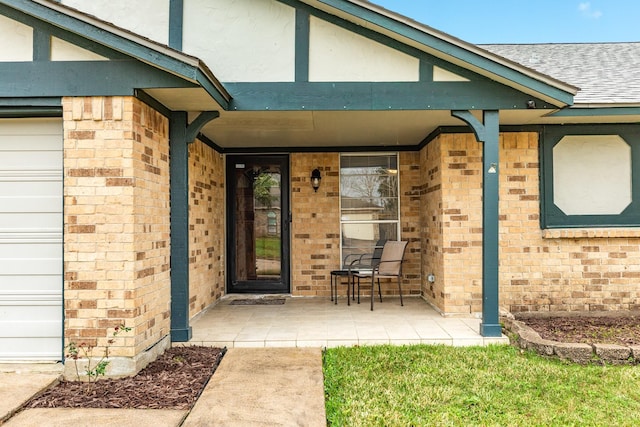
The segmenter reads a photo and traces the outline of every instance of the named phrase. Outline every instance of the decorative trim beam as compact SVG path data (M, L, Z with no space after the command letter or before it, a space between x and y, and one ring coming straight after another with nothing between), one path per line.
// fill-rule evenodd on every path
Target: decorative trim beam
M472 128L477 140L483 144L483 235L482 256L483 260L482 283L483 302L482 307L482 321L480 327L480 334L485 337L500 337L502 333L501 326L499 322L499 111L483 111L483 121L481 122L469 111L452 111L451 115L464 121Z
M296 9L295 22L295 81L304 82L309 82L309 62L310 40L310 16L308 11L304 9L299 8Z
M51 34L48 32L34 27L33 32L33 61L50 61L51 55Z
M169 5L169 33L168 38L170 47L178 50L182 50L183 38L183 24L184 0L170 0Z
M205 125L209 122L219 117L220 113L217 111L205 111L200 114L194 121L187 126L186 133L186 143L188 144L192 143L196 139L202 128Z
M0 97L49 97L72 96L125 96L134 94L134 89L155 88L186 88L198 87L194 84L178 77L135 60L123 60L121 61L58 61L18 62L0 62Z
M527 101L532 100L531 96L487 79L478 79L472 82L285 82L249 83L227 82L225 86L233 98L229 104L229 110L246 111L299 111L306 110L329 111L352 110L372 111L399 110L468 110L487 109L504 110L525 109ZM541 109L548 107L544 101L536 100Z

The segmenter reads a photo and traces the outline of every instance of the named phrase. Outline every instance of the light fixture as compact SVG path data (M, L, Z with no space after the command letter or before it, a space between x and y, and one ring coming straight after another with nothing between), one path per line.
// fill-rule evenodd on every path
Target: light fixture
M315 192L317 192L318 188L319 188L321 179L321 175L320 170L317 168L311 172L311 184Z

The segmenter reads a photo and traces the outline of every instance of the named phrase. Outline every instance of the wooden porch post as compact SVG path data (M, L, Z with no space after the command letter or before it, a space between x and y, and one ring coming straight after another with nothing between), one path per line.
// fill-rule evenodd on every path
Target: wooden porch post
M483 111L483 122L481 122L472 115L470 111L452 111L451 115L466 122L472 129L478 142L483 143L483 235L482 256L483 260L482 279L482 292L483 296L482 313L482 322L480 326L480 334L485 337L500 337L502 333L499 321L499 305L498 301L499 291L499 112L495 110Z
M188 168L189 154L188 145L194 141L200 130L205 124L220 116L217 111L202 113L189 125L186 112L172 112L170 119L170 136L169 140L170 170L171 254L170 266L171 270L171 341L176 342L185 342L191 339L192 331L189 321L189 173Z

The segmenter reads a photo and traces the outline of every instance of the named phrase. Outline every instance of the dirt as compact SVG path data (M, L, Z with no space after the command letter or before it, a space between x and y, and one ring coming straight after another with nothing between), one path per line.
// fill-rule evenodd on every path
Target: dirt
M516 316L516 320L520 320L540 334L541 338L561 342L595 344L616 344L626 346L640 345L640 314L631 315L600 315L588 316L536 317Z
M150 409L174 409L183 410L191 408L199 396L220 362L224 354L225 349L198 346L172 347L135 376L117 379L101 379L92 383L73 381L63 381L47 389L44 393L28 402L26 407L31 408L77 407L86 408L127 408Z

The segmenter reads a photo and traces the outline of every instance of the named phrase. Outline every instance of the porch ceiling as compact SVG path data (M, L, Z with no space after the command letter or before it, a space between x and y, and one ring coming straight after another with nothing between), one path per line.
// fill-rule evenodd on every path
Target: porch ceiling
M433 131L442 126L466 126L463 122L451 116L450 111L446 110L399 111L300 111L244 112L222 111L219 118L210 122L202 129L202 133L220 147L226 150L278 148L289 149L324 149L334 147L345 150L369 147L406 147L417 146ZM501 111L500 123L504 125L518 125L534 123L550 111L534 110ZM192 113L188 119L193 120L198 114ZM482 114L478 110L477 117Z

